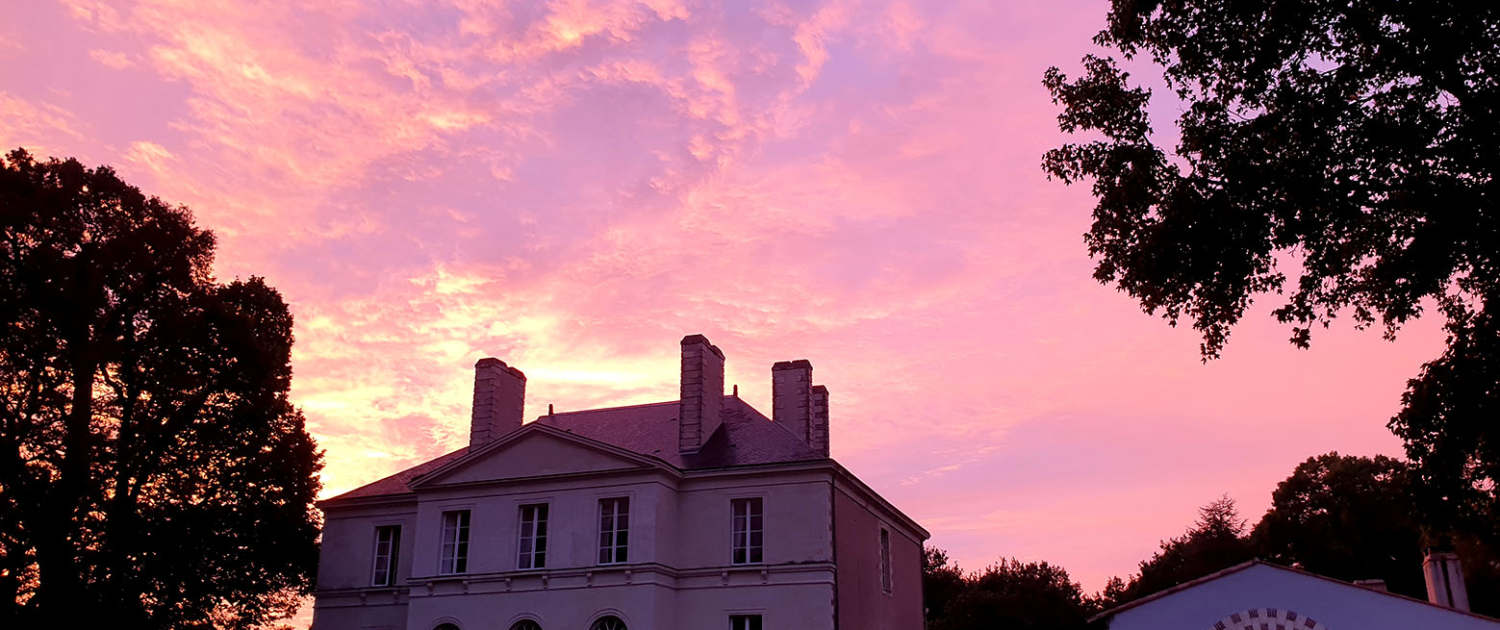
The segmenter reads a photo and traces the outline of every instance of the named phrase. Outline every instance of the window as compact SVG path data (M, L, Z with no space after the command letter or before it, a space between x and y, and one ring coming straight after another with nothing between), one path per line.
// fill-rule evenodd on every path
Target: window
M437 626L434 630L459 630L458 626L454 624L450 623L444 623Z
M879 549L881 582L883 590L888 593L892 591L892 572L890 554L890 544L889 531L881 527L879 537Z
M388 586L394 583L399 561L400 525L382 526L376 528L373 577L372 586Z
M622 620L614 616L604 616L593 622L590 627L590 630L627 630L626 626Z
M761 630L762 624L762 620L761 615L730 615L730 630Z
M469 538L470 514L468 510L442 512L443 524L439 574L458 574L467 572L467 557Z
M763 522L762 498L732 499L732 564L762 563Z
M541 625L537 622L533 620L521 620L513 624L510 628L510 630L542 630Z
M547 532L548 504L529 504L520 506L520 519L518 569L542 568L546 566Z
M600 564L611 564L628 562L629 498L621 497L600 500L600 531L598 559Z

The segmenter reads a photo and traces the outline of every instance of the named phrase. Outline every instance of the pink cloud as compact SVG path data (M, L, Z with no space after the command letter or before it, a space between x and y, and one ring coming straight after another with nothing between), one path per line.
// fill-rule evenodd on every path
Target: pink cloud
M221 236L220 276L264 275L292 301L298 320L294 394L327 451L326 492L344 490L463 444L473 360L495 354L529 373L529 413L674 398L678 338L702 331L729 353L728 380L764 408L772 361L808 357L833 394L834 455L928 527L965 567L979 568L1002 555L1059 562L1094 590L1190 522L1196 506L1229 492L1253 520L1297 460L1328 450L1398 453L1383 423L1395 411L1404 380L1441 347L1441 332L1425 322L1390 344L1373 335L1335 329L1296 352L1260 304L1237 331L1223 361L1201 365L1193 332L1169 328L1111 289L1094 284L1082 239L1092 203L1085 190L1046 181L1038 166L1042 152L1061 142L1040 76L1049 64L1073 68L1106 13L1106 2L1025 3L866 1L730 3L671 1L209 3L160 0L73 1L25 6L18 24L0 25L0 142L114 165L147 191L189 206ZM61 53L42 59L44 39Z

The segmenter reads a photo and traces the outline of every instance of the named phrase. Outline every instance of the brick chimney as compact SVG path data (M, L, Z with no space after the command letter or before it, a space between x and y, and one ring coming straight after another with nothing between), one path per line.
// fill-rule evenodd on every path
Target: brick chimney
M808 360L795 360L775 363L772 368L773 388L773 420L804 442L811 444L811 429L813 417L812 382L812 366Z
M679 409L679 451L689 453L698 451L721 423L725 380L724 369L725 361L724 354L701 334L685 336L681 342L681 383Z
M506 365L503 361L492 357L479 360L475 366L475 380L472 411L470 448L475 448L520 428L522 423L526 377L520 370Z
M827 388L821 385L814 385L811 390L812 410L812 415L809 446L826 458L830 455L829 395Z
M1430 548L1426 551L1422 566L1427 589L1429 602L1461 611L1469 612L1470 608L1459 558L1455 553L1435 550Z

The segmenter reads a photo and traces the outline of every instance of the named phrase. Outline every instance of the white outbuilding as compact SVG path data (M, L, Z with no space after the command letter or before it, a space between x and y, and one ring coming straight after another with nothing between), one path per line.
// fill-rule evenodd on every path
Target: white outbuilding
M1470 612L1455 558L1450 554L1431 554L1424 564L1431 602L1388 593L1379 582L1354 584L1257 560L1247 562L1105 611L1091 620L1097 627L1124 630L1500 630L1500 621Z

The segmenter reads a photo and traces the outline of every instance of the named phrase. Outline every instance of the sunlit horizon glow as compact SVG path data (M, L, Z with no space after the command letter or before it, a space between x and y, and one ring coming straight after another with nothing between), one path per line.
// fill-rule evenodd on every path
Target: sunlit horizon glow
M68 0L18 4L0 27L0 146L112 166L143 191L189 207L219 238L218 277L263 276L287 298L297 319L293 395L326 453L324 496L340 493L465 444L474 360L495 355L528 373L527 415L676 399L678 339L702 332L728 354L728 379L756 407L768 411L770 364L805 357L831 391L833 456L921 524L967 570L1007 557L1059 563L1090 592L1129 572L1219 495L1233 497L1252 524L1267 507L1272 489L1304 458L1326 452L1401 455L1387 428L1407 378L1442 349L1438 322L1418 321L1392 343L1343 323L1314 334L1312 350L1296 351L1262 299L1235 330L1223 359L1203 364L1191 327L1170 328L1111 287L1096 284L1083 240L1093 204L1086 188L1046 180L1040 154L1063 141L1040 75L1051 64L1073 73L1108 11L1104 1L1025 3L848 0L724 3L672 0L198 2L194 0Z

